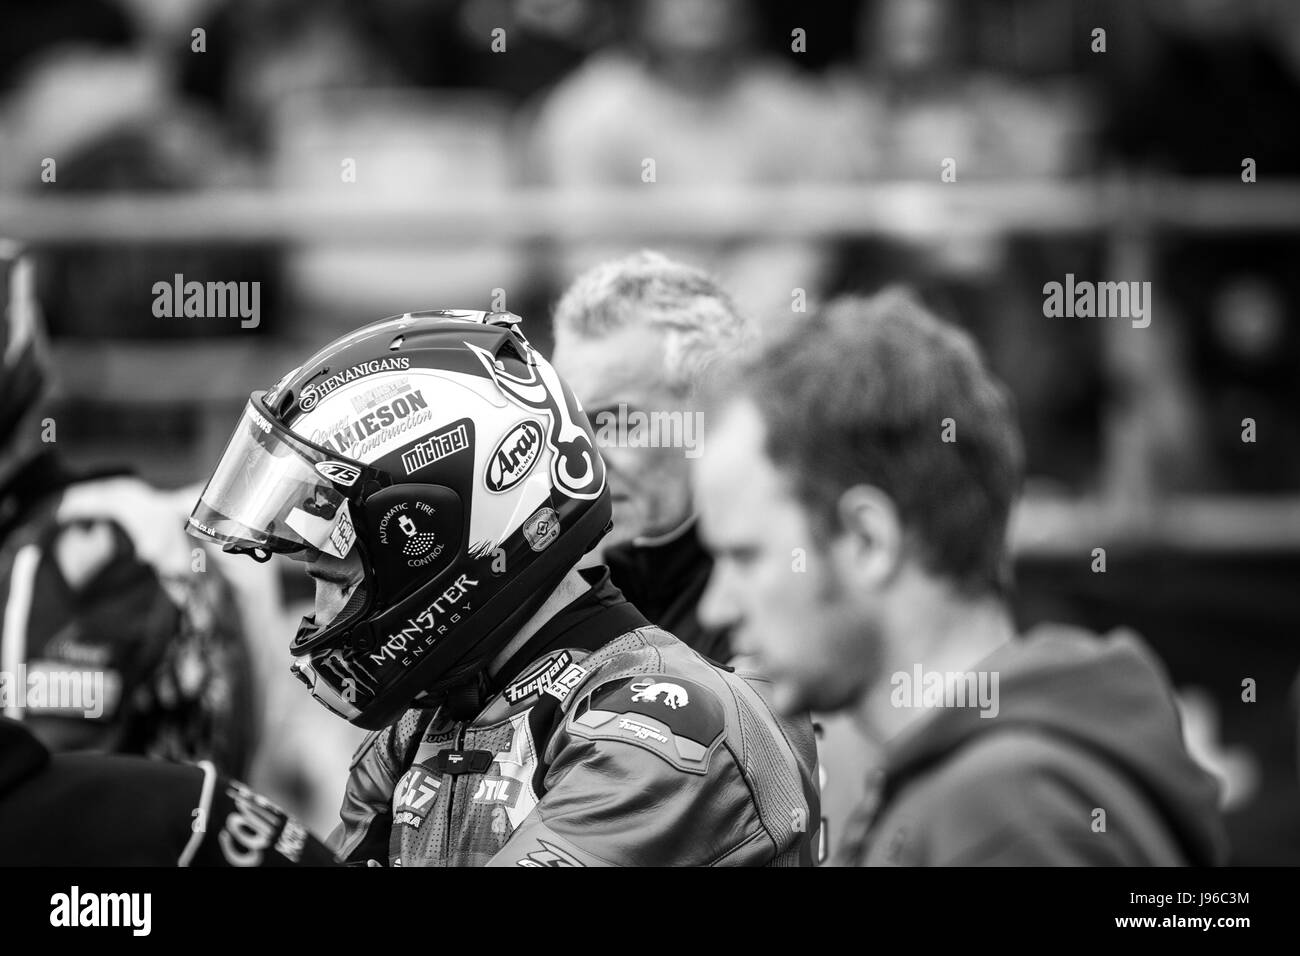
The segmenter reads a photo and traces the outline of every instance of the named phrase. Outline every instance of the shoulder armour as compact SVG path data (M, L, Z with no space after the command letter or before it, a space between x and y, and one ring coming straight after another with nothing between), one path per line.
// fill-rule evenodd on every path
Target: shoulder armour
M660 673L647 673L592 681L569 712L566 728L572 735L586 739L618 741L650 751L681 771L698 774L707 774L711 755L725 736L727 724L725 707L715 692L693 680Z

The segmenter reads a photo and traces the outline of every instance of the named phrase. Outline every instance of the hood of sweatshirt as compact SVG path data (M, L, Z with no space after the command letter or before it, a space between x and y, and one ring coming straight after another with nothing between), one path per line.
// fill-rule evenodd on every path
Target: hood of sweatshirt
M1153 652L1132 632L1119 630L1102 637L1074 628L1047 623L996 650L971 670L988 673L986 690L996 686L996 716L982 718L980 707L936 707L923 721L904 730L887 748L886 796L977 737L1014 727L1041 730L1100 756L1134 782L1165 819L1192 863L1223 862L1227 845L1218 808L1219 782L1191 758L1183 742L1181 721L1170 680Z

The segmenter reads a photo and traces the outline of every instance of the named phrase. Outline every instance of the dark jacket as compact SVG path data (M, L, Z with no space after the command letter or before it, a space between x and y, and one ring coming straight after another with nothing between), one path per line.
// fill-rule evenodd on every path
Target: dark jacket
M211 765L178 764L135 757L83 753L52 755L20 722L0 717L0 866L248 866L331 865L335 862L328 850L282 810L236 781L220 776Z
M900 735L886 750L883 787L870 829L864 832L866 811L854 822L857 836L845 845L841 862L874 865L1211 865L1223 863L1227 843L1218 809L1218 781L1194 762L1186 750L1170 682L1152 652L1132 633L1116 632L1102 639L1081 630L1046 624L991 655L973 669L999 674L997 716L985 719L975 707L939 709Z
M727 630L706 628L699 621L696 611L712 571L712 559L699 540L695 520L691 519L679 531L648 543L628 542L606 549L604 559L610 570L613 582L633 604L650 620L711 660L726 663L732 657Z

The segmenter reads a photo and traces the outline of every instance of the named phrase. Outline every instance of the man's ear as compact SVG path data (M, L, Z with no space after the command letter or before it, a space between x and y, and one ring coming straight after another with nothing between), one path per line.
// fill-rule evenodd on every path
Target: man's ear
M866 485L854 485L843 492L837 506L841 529L840 537L835 549L841 557L844 572L852 583L860 587L877 588L889 580L901 566L904 548L904 533L900 517L892 499L877 487Z

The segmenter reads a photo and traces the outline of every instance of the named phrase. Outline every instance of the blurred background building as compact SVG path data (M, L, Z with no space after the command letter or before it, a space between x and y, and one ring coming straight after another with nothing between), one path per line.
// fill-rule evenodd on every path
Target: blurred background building
M179 489L205 477L250 389L269 386L306 351L363 322L421 307L508 308L525 316L529 338L547 348L550 303L578 270L604 256L651 246L716 271L747 310L771 328L800 322L827 295L903 281L978 336L1019 399L1033 477L1015 528L1022 623L1050 618L1135 627L1159 650L1182 694L1193 748L1225 781L1235 862L1300 863L1297 720L1300 692L1300 348L1300 6L1280 0L831 0L813 5L757 0L195 0L11 0L0 36L0 230L38 250L42 298L61 367L57 438L80 463L127 462L152 482ZM260 644L271 700L257 784L325 828L333 817L357 733L316 709L287 674L285 644L310 592L287 566ZM1044 316L1043 285L1070 275L1093 281L1151 281L1152 322ZM154 284L183 280L260 283L260 313L252 326L235 317L157 317ZM832 820L857 793L856 751L827 753ZM1244 680L1257 681L1257 700L1242 702ZM1095 548L1107 549L1106 572L1095 572Z

